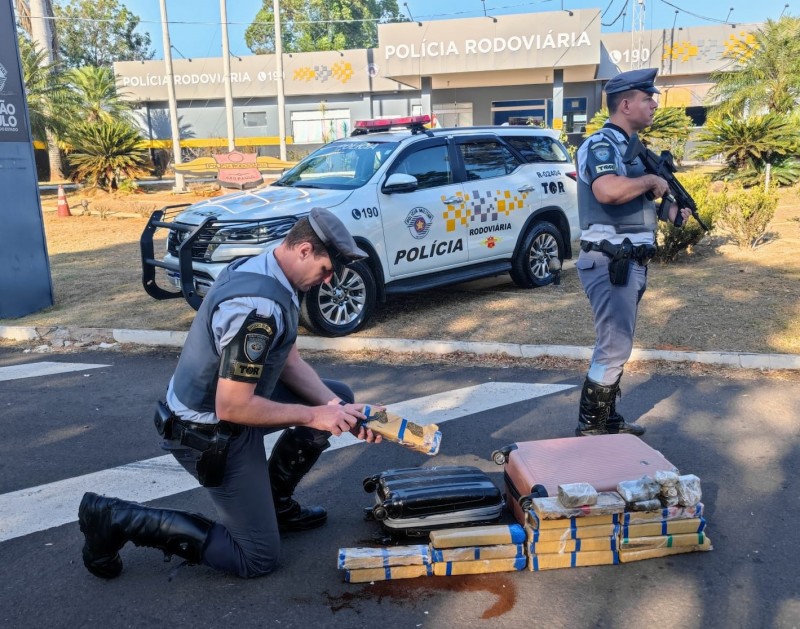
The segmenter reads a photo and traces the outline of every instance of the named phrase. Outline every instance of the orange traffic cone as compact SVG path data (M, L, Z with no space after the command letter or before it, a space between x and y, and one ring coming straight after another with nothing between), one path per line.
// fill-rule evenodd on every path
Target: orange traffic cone
M70 210L65 193L62 185L58 185L58 196L57 209L59 217L68 217L72 216Z

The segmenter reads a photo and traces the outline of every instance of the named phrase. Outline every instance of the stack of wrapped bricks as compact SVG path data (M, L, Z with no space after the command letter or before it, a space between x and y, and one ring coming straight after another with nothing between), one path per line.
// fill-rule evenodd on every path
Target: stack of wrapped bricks
M616 564L620 561L618 553L620 525L626 504L616 492L596 492L592 486L585 483L574 483L559 486L559 497L533 498L532 508L526 511L526 528L528 547L530 557L529 568L533 571L572 567Z
M346 582L357 583L435 575L443 576L515 571L524 569L527 563L527 556L525 548L525 532L519 524L446 529L431 532L429 545L398 546L385 548L343 548L339 550L338 566Z
M430 535L430 544L434 575L441 576L503 572L523 570L527 563L525 548L525 532L519 524L511 525L493 525L432 531Z
M700 481L696 475L679 476L676 472L658 471L655 476L620 482L616 492L597 492L587 482L559 486L558 497L534 498L530 509L526 513L526 529L531 571L557 568L616 564L689 552L712 550L711 541L706 535Z
M638 480L620 482L617 488L620 495L626 502L626 511L623 515L620 533L619 559L622 563L697 551L707 551L712 549L711 541L705 533L706 522L703 516L702 492L699 478L694 475L679 475L675 472L659 471L652 477L644 477Z

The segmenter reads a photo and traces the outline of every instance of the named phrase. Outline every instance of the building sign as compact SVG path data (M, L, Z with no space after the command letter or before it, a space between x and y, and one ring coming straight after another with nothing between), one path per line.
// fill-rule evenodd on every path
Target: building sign
M16 51L10 50L16 43L16 34L12 32L12 36L0 45L0 142L29 142L28 130L25 124L25 105L21 81L16 58Z
M522 68L560 68L572 66L595 65L600 61L600 11L592 10L554 12L425 22L421 28L416 22L379 24L379 58L385 76L394 77L504 70L518 70Z

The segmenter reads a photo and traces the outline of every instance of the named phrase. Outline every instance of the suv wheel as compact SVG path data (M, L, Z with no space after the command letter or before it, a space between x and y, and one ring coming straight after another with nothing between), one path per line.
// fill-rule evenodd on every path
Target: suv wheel
M543 221L533 223L526 233L520 246L514 256L510 273L513 282L518 286L524 288L530 288L544 286L550 284L554 278L551 268L551 260L556 259L560 262L564 259L564 247L562 237L558 229L551 223Z
M326 336L342 336L358 331L366 324L374 309L377 295L375 279L370 268L365 262L357 261L344 268L341 276L335 275L330 282L313 287L306 293L301 306L301 322L315 333Z

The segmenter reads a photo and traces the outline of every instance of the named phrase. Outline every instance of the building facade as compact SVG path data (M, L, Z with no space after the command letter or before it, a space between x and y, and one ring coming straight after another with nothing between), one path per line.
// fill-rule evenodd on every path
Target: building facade
M661 106L682 106L698 125L704 121L711 73L731 64L731 55L754 54L753 34L758 25L730 25L646 31L635 37L630 33L601 34L600 9L593 9L379 25L379 48L283 55L283 77L278 76L275 54L231 58L236 146L257 146L261 154L276 155L279 142L277 104L278 80L284 85L287 141L295 158L326 142L349 134L356 120L432 113L440 126L534 123L564 131L577 144L587 122L602 106L603 84L618 72L636 68L658 68ZM223 64L221 58L174 59L174 78L183 147L227 146ZM170 128L163 61L114 63L114 72L123 97L135 102L144 132L153 147L169 147Z

